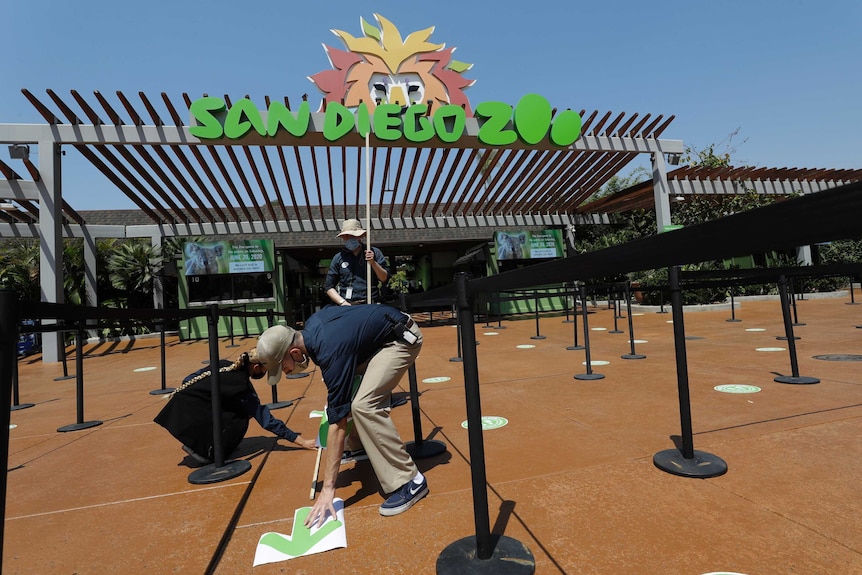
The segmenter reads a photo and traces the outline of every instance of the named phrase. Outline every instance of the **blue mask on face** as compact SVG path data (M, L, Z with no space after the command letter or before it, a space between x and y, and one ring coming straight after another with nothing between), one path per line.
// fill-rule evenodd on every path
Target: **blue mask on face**
M351 238L344 241L344 247L348 250L352 251L356 249L360 246L360 244L359 240L355 238Z

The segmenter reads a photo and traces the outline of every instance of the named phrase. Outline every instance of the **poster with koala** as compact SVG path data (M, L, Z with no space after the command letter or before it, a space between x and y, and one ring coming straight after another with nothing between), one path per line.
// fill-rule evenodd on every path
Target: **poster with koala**
M227 252L225 242L187 242L184 247L183 253L184 259L184 271L186 276L212 275L226 273L228 272L228 264L225 256Z
M498 261L538 259L563 257L563 242L561 230L548 230L532 231L518 230L516 231L499 231L495 233L496 257Z

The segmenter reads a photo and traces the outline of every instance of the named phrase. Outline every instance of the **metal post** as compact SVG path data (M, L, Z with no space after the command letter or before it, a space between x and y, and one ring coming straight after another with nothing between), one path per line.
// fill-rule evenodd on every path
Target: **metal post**
M633 329L633 322L631 310L631 298L629 292L629 284L625 283L625 299L627 306L627 313L628 329L630 345L630 353L621 356L622 359L629 359L631 360L642 359L646 357L645 355L637 353L635 347L635 339Z
M591 365L591 359L589 339L589 332L586 301L586 292L585 285L581 284L580 289L582 304L582 312L583 328L585 344L584 345L587 370L585 374L577 374L573 376L574 379L583 380L593 380L602 379L605 377L603 374L593 373Z
M77 416L76 423L60 427L57 432L68 432L81 430L101 425L103 422L99 420L84 421L84 400L83 377L83 342L85 335L82 320L77 323L76 342L76 406Z
M166 353L165 330L165 324L159 325L160 331L160 349L161 371L161 385L160 389L150 391L150 395L160 395L174 392L176 388L166 388Z
M539 325L539 294L538 290L534 290L535 317L536 329L536 335L531 337L531 339L536 340L542 340L547 337L540 334Z
M442 441L424 439L421 424L421 415L419 403L418 383L416 374L415 363L408 368L409 389L414 433L414 442L408 442L405 446L408 452L413 459L421 459L435 456L446 451L446 446Z
M0 290L0 397L0 438L0 463L3 467L3 471L0 475L0 520L4 520L0 524L0 564L2 564L7 484L9 447L9 433L11 417L10 409L13 365L17 363L18 313L18 300L16 291L6 290Z
M799 375L795 341L788 302L788 294L787 279L783 274L779 278L779 291L782 307L782 312L785 329L785 338L787 341L791 364L792 376L778 376L774 378L775 382L791 384L815 384L820 382L819 378L808 377Z

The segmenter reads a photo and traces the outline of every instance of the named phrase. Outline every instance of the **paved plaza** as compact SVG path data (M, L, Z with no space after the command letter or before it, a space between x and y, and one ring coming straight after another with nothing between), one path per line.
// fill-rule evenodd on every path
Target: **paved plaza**
M797 349L799 374L821 379L814 385L785 385L772 380L792 372L779 301L741 301L732 323L727 307L684 314L694 448L722 458L728 473L704 480L665 473L653 464L653 455L678 443L681 429L671 314L640 307L632 317L639 360L620 358L631 351L626 318L618 318L619 334L614 332L614 311L601 303L589 313L592 371L606 377L582 382L572 376L586 372L584 351L572 350L574 325L561 316L509 320L475 323L482 412L505 425L483 432L491 531L522 542L534 556L537 574L698 575L714 572L813 575L862 574L862 440L862 362L862 330L862 305L851 305L846 292L839 297L798 301ZM76 422L76 379L62 379L62 363L43 364L39 355L19 360L20 401L36 405L11 413L10 450L2 573L25 575L135 573L223 574L432 573L443 549L475 532L462 362L457 362L456 329L435 314L435 324L424 323L425 344L417 363L422 435L446 444L446 453L418 461L431 493L405 514L384 518L377 512L383 496L367 461L342 466L337 495L344 499L348 547L253 568L256 543L266 531L291 535L295 510L308 505L316 454L276 440L253 421L234 458L250 461L252 470L227 481L201 486L188 482L194 465L166 431L152 422L168 396L149 394L161 385L159 337L86 345L83 361L84 419L103 422L86 430L61 433L58 428ZM317 421L308 415L324 406L325 388L316 370L308 377L280 383L277 395L294 403L273 413L304 434L316 434ZM167 384L172 387L209 357L207 341L183 341L167 336ZM414 440L411 403L393 408L392 415L405 441ZM221 357L231 358L255 345L252 339L220 340ZM67 348L68 372L75 373L75 346ZM261 399L270 401L271 389L256 382Z

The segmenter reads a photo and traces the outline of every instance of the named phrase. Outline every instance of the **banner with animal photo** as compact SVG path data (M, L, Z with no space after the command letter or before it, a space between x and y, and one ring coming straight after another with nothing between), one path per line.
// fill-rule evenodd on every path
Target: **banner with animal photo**
M255 240L214 241L210 242L189 241L185 243L183 251L183 268L186 276L272 272L275 267L274 263L275 259L272 240Z
M556 258L564 256L562 229L548 229L539 231L515 230L497 231L495 235L496 261Z

